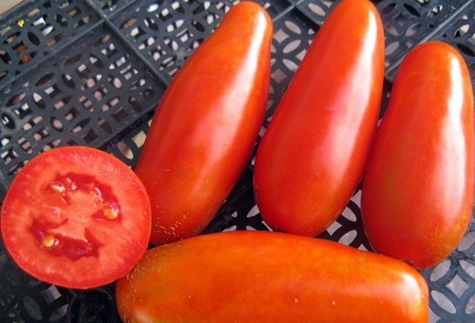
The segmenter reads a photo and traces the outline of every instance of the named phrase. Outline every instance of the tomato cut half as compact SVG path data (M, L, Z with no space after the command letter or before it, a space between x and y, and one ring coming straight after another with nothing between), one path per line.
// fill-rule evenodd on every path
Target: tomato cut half
M127 165L112 155L94 148L79 146L71 146L52 149L35 157L17 174L8 191L4 200L1 212L1 232L6 249L20 267L34 277L53 284L70 288L83 289L96 287L110 283L127 273L139 260L147 248L151 230L151 209L149 197L141 181Z

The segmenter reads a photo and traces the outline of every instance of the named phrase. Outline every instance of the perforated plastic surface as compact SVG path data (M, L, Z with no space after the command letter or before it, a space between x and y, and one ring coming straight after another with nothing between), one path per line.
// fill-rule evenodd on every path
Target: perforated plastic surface
M169 82L186 59L214 29L234 1L96 0L28 0L0 17L0 193L2 198L14 176L30 158L52 147L66 145L89 145L112 153L131 166L135 165L154 110ZM426 40L438 39L452 44L462 52L475 79L475 3L471 0L385 0L376 2L384 21L387 47L387 70L382 115L399 62L411 47ZM0 247L0 322L119 322L114 303L114 284L87 291L70 290L37 281L16 267L4 250ZM265 128L294 72L302 59L309 44L336 2L323 0L272 0L262 2L275 23L271 88ZM453 254L441 264L422 272L430 286L431 322L475 323L475 221L473 219L465 238ZM261 218L252 194L252 159L237 185L205 233L227 230L269 230ZM361 224L358 190L341 216L321 237L364 249L370 249Z

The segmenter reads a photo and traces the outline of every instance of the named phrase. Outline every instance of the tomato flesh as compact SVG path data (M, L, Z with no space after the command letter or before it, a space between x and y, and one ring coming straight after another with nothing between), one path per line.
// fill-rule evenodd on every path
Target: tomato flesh
M2 209L1 226L5 246L19 266L38 279L62 286L82 289L100 286L116 280L128 271L140 258L148 246L151 228L151 212L149 199L143 184L129 167L113 156L93 148L83 147L65 147L57 148L33 158L18 174L7 193Z

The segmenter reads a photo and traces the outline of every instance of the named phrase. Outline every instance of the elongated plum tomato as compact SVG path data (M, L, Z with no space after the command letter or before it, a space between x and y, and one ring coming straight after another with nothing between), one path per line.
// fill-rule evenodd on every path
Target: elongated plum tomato
M447 257L461 241L469 223L473 206L475 169L474 158L474 107L472 87L468 70L463 58L454 47L441 42L428 42L413 48L407 55L400 66L393 85L388 106L378 130L362 188L362 219L371 246L377 251L406 261L421 269L433 266Z
M50 283L70 288L85 289L104 285L116 280L130 270L139 260L147 248L151 229L151 208L147 193L143 185L133 171L119 159L107 153L93 148L78 146L70 146L53 149L36 156L24 166L14 179L5 197L1 212L1 232L6 249L19 266L34 277Z
M188 59L176 75L167 89L154 116L135 170L147 188L152 203L153 221L151 243L156 245L171 242L199 234L213 218L236 183L251 155L265 114L270 82L270 47L273 34L273 23L261 5L253 2L242 2L232 7L224 17L217 30L204 41Z
M134 269L117 283L116 296L119 313L124 323L157 322L285 322L366 323L370 322L387 323L401 322L408 323L428 323L428 287L423 277L412 267L395 259L326 240L276 232L260 231L235 231L202 235L174 243L149 249Z
M381 19L378 12L372 3L366 0L344 0L334 8L317 33L283 97L258 147L254 171L254 186L257 203L262 216L269 226L274 229L296 234L312 236L318 235L334 222L344 209L362 178L378 121L384 75L384 38Z

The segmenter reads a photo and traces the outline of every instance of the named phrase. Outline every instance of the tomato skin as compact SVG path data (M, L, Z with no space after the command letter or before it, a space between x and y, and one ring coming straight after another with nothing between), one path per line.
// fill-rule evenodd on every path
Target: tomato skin
M209 234L191 238L175 243L149 249L138 265L127 275L117 282L116 296L119 314L124 322L228 322L231 317L233 322L354 322L383 322L428 323L428 289L424 278L412 267L395 259L326 240L276 232L260 231L235 231Z
M273 35L273 23L264 8L254 2L242 2L232 7L226 14L217 30L204 41L188 59L173 79L158 107L135 170L146 186L152 202L153 212L153 227L151 243L157 245L179 240L201 233L214 216L236 183L250 157L263 121L267 102L270 80L270 48Z
M362 177L378 121L384 76L384 37L381 19L377 10L371 2L364 0L343 0L329 15L315 37L283 97L258 147L254 171L254 186L257 203L262 216L269 226L276 230L302 235L317 236L332 224L345 208Z
M407 261L419 269L431 267L445 259L461 241L470 221L474 194L474 120L472 88L468 70L462 56L450 45L437 41L424 43L412 49L400 65L392 90L388 106L377 133L362 188L362 219L370 243L376 251Z
M49 283L69 288L82 289L97 287L113 282L126 273L137 263L147 249L151 228L151 208L149 199L145 188L133 171L124 163L110 154L94 148L78 146L69 146L53 149L38 155L30 160L15 177L2 204L1 217L1 231L5 248L20 267L33 276Z

